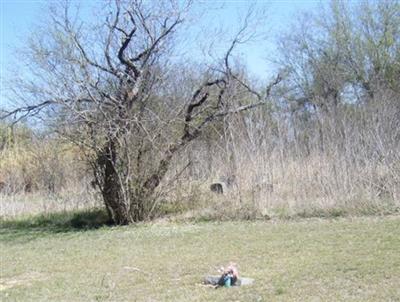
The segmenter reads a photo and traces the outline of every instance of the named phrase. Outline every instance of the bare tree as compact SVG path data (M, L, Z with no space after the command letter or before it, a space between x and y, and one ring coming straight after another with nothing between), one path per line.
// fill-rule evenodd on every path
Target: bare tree
M96 185L100 190L110 218L117 224L126 224L149 218L154 206L154 194L170 167L172 159L193 140L197 139L210 124L227 115L245 111L264 104L272 88L282 80L278 77L262 92L258 92L236 73L230 62L234 49L248 39L250 14L246 18L243 26L232 39L225 53L217 64L204 64L197 70L187 68L176 57L177 36L185 23L186 17L192 6L192 2L170 1L116 1L108 3L104 8L106 18L89 28L67 4L53 8L51 21L42 33L31 39L26 51L30 67L30 76L14 82L15 97L26 104L3 114L3 119L13 115L19 119L30 116L40 116L57 131L70 140L80 145L92 169ZM243 99L239 106L234 100L239 98Z

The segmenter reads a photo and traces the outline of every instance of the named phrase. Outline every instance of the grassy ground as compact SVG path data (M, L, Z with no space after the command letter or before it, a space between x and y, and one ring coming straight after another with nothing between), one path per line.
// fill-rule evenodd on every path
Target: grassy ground
M1 264L0 301L400 301L400 216L368 218L306 219L295 221L239 222L183 224L161 223L121 227L96 226L101 222L88 223L83 215L55 216L33 220L1 221ZM201 285L202 276L216 273L215 268L229 261L237 262L243 276L254 278L256 284L246 287L213 289Z

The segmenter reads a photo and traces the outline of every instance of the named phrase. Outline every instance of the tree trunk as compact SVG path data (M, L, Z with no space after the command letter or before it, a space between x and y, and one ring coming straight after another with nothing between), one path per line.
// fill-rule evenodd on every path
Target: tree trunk
M115 224L122 225L128 224L131 220L127 209L127 205L123 197L122 187L121 186L116 168L117 156L118 155L114 141L111 140L107 142L102 153L98 155L97 163L98 162L97 168L101 171L99 171L102 176L102 181L100 184L102 195L109 217Z
M118 152L115 141L110 140L97 157L97 163L95 168L99 172L96 174L101 176L98 182L102 195L104 203L111 221L116 224L120 225L124 225L135 222L142 221L148 218L153 204L152 200L154 192L167 172L173 153L175 153L178 147L173 147L168 150L166 156L161 160L157 169L146 181L139 181L135 184L133 179L127 183L121 183L120 179L124 176L119 174L118 165L124 165L117 161L122 159L118 157Z

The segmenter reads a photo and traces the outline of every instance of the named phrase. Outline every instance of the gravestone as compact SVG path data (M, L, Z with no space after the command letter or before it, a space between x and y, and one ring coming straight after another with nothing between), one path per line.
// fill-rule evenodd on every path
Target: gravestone
M220 183L214 183L210 185L210 190L215 193L218 194L223 194L223 185Z

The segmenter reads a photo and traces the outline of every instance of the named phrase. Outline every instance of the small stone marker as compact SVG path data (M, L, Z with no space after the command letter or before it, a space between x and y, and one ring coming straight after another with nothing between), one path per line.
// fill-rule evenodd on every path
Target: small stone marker
M235 286L243 286L250 285L254 283L254 279L250 278L240 277L236 282L234 285ZM204 280L204 284L217 285L220 278L220 276L206 276Z
M215 193L218 194L223 194L223 187L221 183L214 183L210 185L210 190Z

